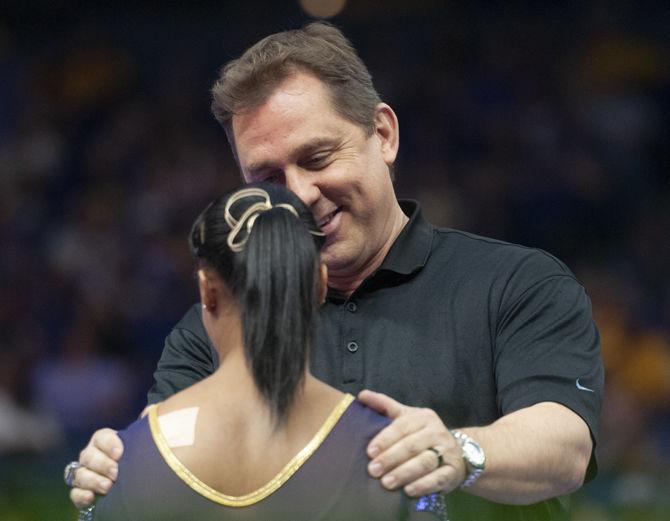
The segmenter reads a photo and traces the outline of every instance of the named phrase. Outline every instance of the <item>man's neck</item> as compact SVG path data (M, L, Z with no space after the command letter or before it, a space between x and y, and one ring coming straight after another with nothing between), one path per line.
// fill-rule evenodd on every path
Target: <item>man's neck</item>
M396 201L396 209L393 213L390 232L388 238L374 256L367 260L363 266L357 268L355 273L343 273L341 274L336 271L330 271L328 277L328 286L344 296L349 297L363 282L367 278L375 272L382 264L388 253L405 226L409 220Z

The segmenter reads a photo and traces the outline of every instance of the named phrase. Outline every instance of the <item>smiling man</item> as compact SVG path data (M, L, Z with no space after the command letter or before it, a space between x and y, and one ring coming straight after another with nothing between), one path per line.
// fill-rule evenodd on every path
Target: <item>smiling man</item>
M603 383L598 337L584 289L562 263L546 253L453 230L435 228L422 219L418 203L396 200L391 173L399 145L399 124L391 107L381 101L364 64L341 32L325 23L314 23L300 30L269 35L226 66L213 89L213 112L224 127L245 181L272 181L288 186L310 207L327 240L322 256L329 269L329 289L311 359L313 375L344 391L358 393L361 400L394 420L369 443L369 472L390 489L402 488L412 497L445 491L451 519L568 519L564 495L576 490L595 470L593 455ZM169 335L148 400L155 403L213 373L219 361L203 330L199 306L194 306ZM69 472L72 502L83 507L113 487L122 446L113 430L98 430Z
M232 118L232 131L239 164L245 181L271 181L287 185L310 207L327 239L322 255L329 268L329 286L346 295L350 294L380 265L408 219L396 200L388 168L394 162L398 147L398 124L394 113L388 105L379 103L373 116L373 133L340 115L334 108L326 86L310 72L296 69L278 85L261 106L247 108Z

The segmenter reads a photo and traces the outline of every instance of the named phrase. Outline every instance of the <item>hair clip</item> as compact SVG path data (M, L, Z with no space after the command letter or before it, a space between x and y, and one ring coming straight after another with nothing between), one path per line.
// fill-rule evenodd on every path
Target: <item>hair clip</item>
M286 203L280 203L272 206L270 196L265 190L258 188L245 188L232 195L228 200L224 209L224 218L231 229L228 235L227 244L233 252L239 252L243 250L257 217L262 213L276 207L280 207L289 211L299 219L298 211L291 205ZM239 219L235 219L231 214L230 209L235 202L248 197L261 197L263 200L253 204L246 209ZM242 240L235 241L240 232L245 226L247 234ZM308 230L312 235L323 236L326 235L320 231Z

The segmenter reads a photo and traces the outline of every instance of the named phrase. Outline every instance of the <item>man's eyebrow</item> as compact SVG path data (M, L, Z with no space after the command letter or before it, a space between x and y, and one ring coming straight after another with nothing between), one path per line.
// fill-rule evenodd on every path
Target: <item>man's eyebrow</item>
M333 149L338 147L340 140L334 137L320 137L306 143L297 148L292 154L293 158L301 158L317 151L322 148L326 148ZM247 171L251 174L258 173L267 170L277 168L277 164L271 160L248 164Z
M317 151L320 149L330 149L337 148L340 141L337 137L321 137L309 142L299 147L293 154L298 158L306 156Z
M254 175L267 170L270 170L277 167L271 162L269 161L265 161L263 162L253 163L246 167L250 175Z

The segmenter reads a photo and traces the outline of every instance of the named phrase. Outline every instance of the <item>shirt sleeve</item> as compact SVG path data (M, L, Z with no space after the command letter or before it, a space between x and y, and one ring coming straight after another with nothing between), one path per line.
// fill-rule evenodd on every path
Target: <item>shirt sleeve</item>
M153 404L163 400L212 374L218 366L218 355L210 342L203 325L200 305L194 305L184 316L166 338L163 351L154 374L154 383L148 393L148 403Z
M604 373L600 352L599 334L593 320L590 301L583 287L565 267L551 256L538 252L514 277L509 286L510 291L502 301L494 351L495 375L498 392L498 408L505 414L541 402L557 402L577 413L588 425L595 445L597 437L604 382ZM592 457L588 478L595 474L595 462Z

